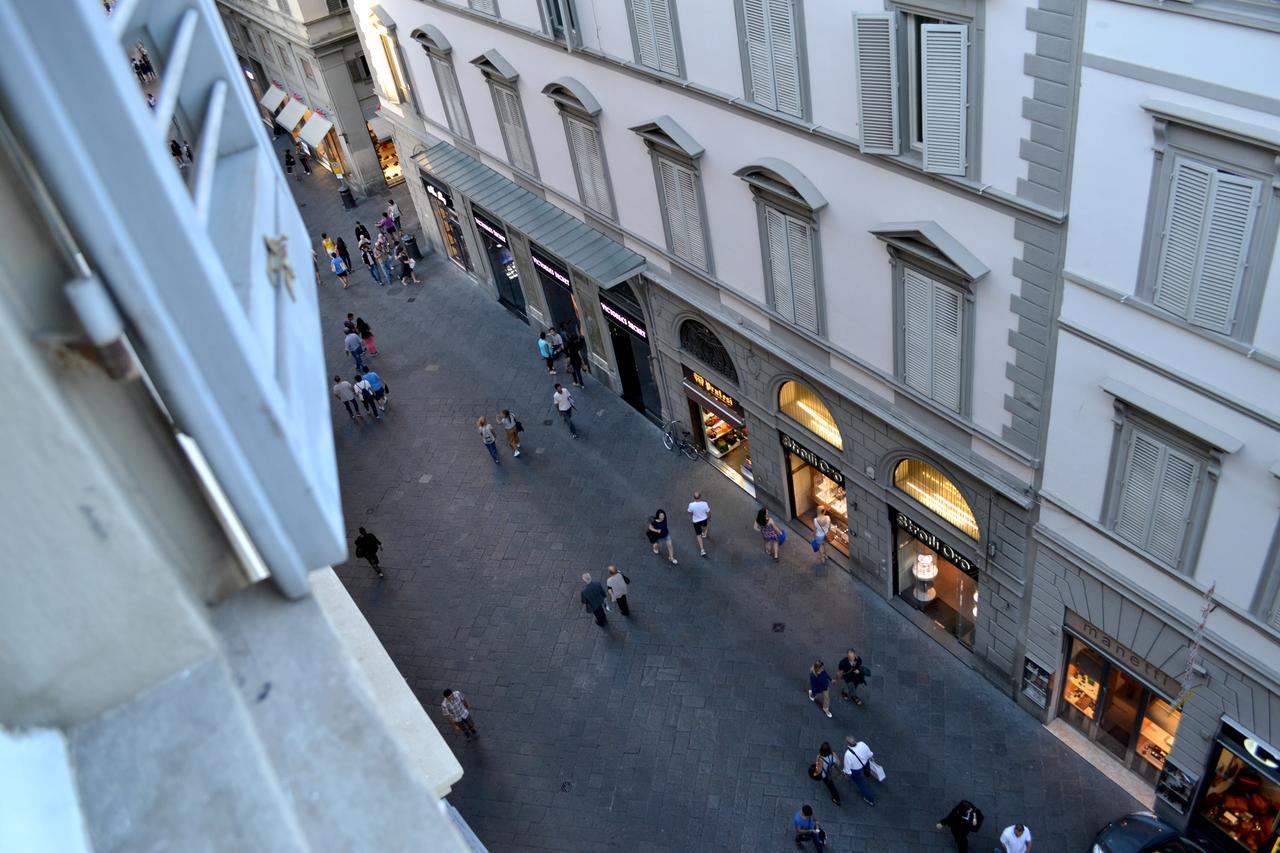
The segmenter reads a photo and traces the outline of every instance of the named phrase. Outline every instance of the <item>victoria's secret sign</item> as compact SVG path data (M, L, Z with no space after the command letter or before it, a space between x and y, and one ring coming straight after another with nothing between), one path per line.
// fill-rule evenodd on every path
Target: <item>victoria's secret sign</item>
M553 259L543 254L535 247L531 245L531 259L537 268L567 289L571 289L571 283L568 270Z
M493 225L477 213L474 217L474 221L478 228L491 236L504 246L508 242L505 233L498 227Z
M843 488L845 484L843 474L834 466L812 451L800 444L785 432L780 432L782 446L787 450L817 470L824 476L833 481L839 486Z
M923 543L936 552L943 558L974 578L978 576L978 570L969 559L931 532L920 525L906 514L895 510L894 520L897 527Z
M643 340L647 339L647 333L643 323L623 312L604 299L600 299L601 310L609 320L617 325L622 327Z

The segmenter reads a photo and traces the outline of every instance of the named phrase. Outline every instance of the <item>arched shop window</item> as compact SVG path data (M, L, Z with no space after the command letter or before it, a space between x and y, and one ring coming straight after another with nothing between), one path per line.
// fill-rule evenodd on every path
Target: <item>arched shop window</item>
M976 541L981 539L975 516L968 503L954 483L941 472L922 460L909 458L899 462L894 471L894 486Z
M786 381L779 390L779 407L782 412L790 416L836 449L843 449L842 439L836 422L825 405L815 393L807 387L794 381Z
M715 334L703 324L695 320L689 319L680 326L679 335L681 348L706 365L735 384L739 382L735 367L726 348Z

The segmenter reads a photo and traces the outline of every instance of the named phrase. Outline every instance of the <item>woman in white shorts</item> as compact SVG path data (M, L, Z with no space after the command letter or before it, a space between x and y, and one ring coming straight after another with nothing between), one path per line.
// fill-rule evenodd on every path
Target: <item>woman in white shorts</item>
M827 540L831 527L831 519L824 508L819 506L814 520L815 532L815 540L818 544L817 552L819 564L824 563L828 559L827 548Z

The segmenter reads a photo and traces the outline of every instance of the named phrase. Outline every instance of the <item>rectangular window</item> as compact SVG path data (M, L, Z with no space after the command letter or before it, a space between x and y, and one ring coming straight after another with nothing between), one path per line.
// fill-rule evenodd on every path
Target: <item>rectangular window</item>
M1116 534L1166 565L1178 567L1182 564L1196 497L1206 466L1204 459L1175 446L1173 442L1130 421L1124 432L1121 458L1118 464L1120 475L1116 482L1110 526Z
M383 90L385 94L392 94L392 100L398 103L409 103L409 95L398 58L398 50L392 39L386 34L381 34L380 38L394 90L394 95L384 85Z
M964 295L953 287L929 278L911 267L903 267L902 332L900 351L902 377L906 384L954 412L960 413L962 406L962 382L964 334Z
M283 66L287 70L292 70L292 65L288 51L277 43L276 49Z
M327 0L327 8L330 13L337 13L347 10L349 5L349 0Z
M746 79L749 99L760 106L799 118L804 118L804 106L801 85L801 62L796 10L792 0L741 0L741 15L745 45Z
M441 98L446 114L446 119L451 131L469 141L473 140L472 133L462 100L454 67L448 59L432 54L430 60L436 79Z
M576 170L583 204L590 209L607 217L613 218L613 207L601 147L598 128L594 124L565 115L573 162Z
M469 0L470 8L476 11L496 17L499 15L497 4L497 0Z
M694 170L664 157L658 157L657 161L662 199L668 223L670 251L676 256L703 270L708 269L708 258L703 229L698 190L698 176Z
M310 82L315 83L316 79L312 65L304 58L300 58L300 64L305 76Z
M549 34L558 41L565 42L571 37L576 43L577 29L576 14L572 0L542 0L542 10Z
M370 82L372 75L364 54L360 54L347 62L348 71L349 75L353 82L360 83Z
M632 25L636 40L638 63L652 69L676 76L681 74L675 38L675 25L671 0L631 0Z
M813 229L808 221L765 206L764 214L767 243L767 261L772 291L773 308L789 321L815 334L820 334L815 267Z
M276 0L276 4L279 11L280 12L285 15L292 15L288 0Z
M1241 176L1182 157L1176 157L1161 240L1152 302L1157 306L1197 326L1228 334L1232 331L1236 306L1241 288L1254 220L1261 193L1261 182L1254 178Z
M536 167L519 96L515 91L504 86L493 84L492 89L498 120L511 165L520 170L532 175L537 175Z

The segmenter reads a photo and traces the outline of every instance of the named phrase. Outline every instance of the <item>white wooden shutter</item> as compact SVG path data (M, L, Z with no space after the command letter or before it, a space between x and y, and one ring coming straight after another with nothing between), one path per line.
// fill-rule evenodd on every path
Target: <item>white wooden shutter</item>
M599 144L598 130L594 125L570 117L566 117L575 162L582 190L582 201L588 208L607 216L612 216L613 212L605 170Z
M769 21L767 5L771 0L742 0L746 45L751 92L750 97L753 102L769 109L777 109L772 53L769 35Z
M639 62L647 67L656 69L660 67L655 37L656 36L653 17L653 4L656 0L632 0L631 4L632 14L632 24L636 39Z
M1226 333L1231 332L1235 307L1243 278L1255 211L1258 205L1260 184L1254 180L1219 171L1215 177L1198 281L1189 319L1194 324Z
M1158 306L1185 319L1189 308L1201 251L1201 236L1204 229L1205 212L1208 206L1214 170L1199 163L1178 158L1175 162L1167 207L1166 219L1153 301Z
M770 56L772 60L776 110L798 118L804 117L800 78L800 62L795 7L792 0L767 0L767 7L770 42Z
M952 288L935 282L933 286L933 328L932 399L958 413L961 408L962 314L963 309L962 294Z
M931 395L932 333L932 298L933 282L909 267L904 269L903 318L903 379L911 387L927 395Z
M1152 520L1147 550L1156 557L1171 565L1177 565L1181 556L1183 543L1190 517L1191 503L1199 476L1200 465L1196 460L1166 446L1163 451L1164 457L1159 485L1152 510Z
M1137 545L1145 547L1157 489L1163 446L1140 432L1133 431L1120 487L1120 498L1114 525L1115 532L1123 538Z
M674 254L702 269L707 269L707 255L697 194L696 175L689 169L664 158L659 158L659 169L672 244L671 249Z
M816 334L820 332L817 302L815 266L812 230L810 224L798 218L787 216L787 226L795 320L796 324Z
M448 124L453 132L470 140L472 138L471 131L462 102L454 69L448 60L432 55L430 59L435 73Z
M966 165L967 71L967 53L968 27L964 25L930 24L921 26L921 60L923 139L923 166L925 171L954 175L964 175Z
M535 173L533 158L526 132L520 100L515 92L502 86L493 86L499 120L511 159L512 165L531 174Z
M765 207L765 217L774 305L776 311L791 322L796 322L789 258L787 217L773 208Z
M681 73L676 49L674 23L670 6L671 0L648 0L651 12L653 36L657 61L655 69L677 76Z
M897 155L900 146L898 111L898 75L893 14L854 15L855 37L855 56L858 72L857 104L860 133L860 150L864 153Z
M470 6L473 9L496 17L498 13L496 0L470 0Z

